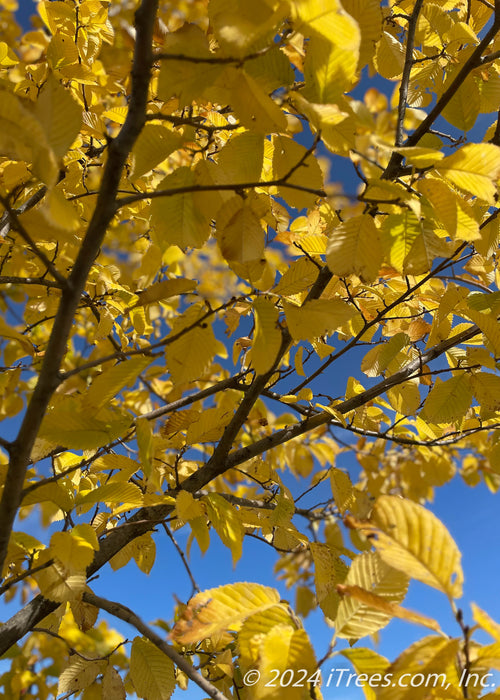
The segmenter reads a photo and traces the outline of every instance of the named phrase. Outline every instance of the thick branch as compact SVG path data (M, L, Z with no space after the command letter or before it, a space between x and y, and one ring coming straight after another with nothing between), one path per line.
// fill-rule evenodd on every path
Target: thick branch
M3 569L10 535L19 504L27 466L32 448L51 397L59 382L59 373L76 310L91 267L98 254L108 226L116 211L116 194L127 157L145 122L152 57L152 36L158 0L143 0L136 14L136 24L137 34L132 71L132 87L129 109L125 123L117 138L110 144L101 187L94 212L73 268L64 288L38 380L16 439L10 447L10 462L0 505L0 570Z
M122 604L105 599L88 592L84 594L84 601L101 609L131 625L139 632L148 639L161 651L181 670L208 695L215 700L227 700L226 696L204 677L182 656L170 645L166 642L153 630L147 625L131 610Z

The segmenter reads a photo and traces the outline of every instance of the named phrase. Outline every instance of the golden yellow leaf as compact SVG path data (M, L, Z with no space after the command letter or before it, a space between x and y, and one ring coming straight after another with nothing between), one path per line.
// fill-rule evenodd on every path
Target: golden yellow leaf
M404 498L383 495L377 499L369 523L360 525L362 530L373 536L372 542L379 554L386 563L410 576L444 592L451 597L460 597L462 593L463 574L460 562L461 556L460 551L443 523L427 509Z
M258 612L272 607L279 603L280 596L277 590L255 583L235 583L208 590L198 594L190 600L180 619L176 623L172 631L172 636L175 641L182 644L188 644L200 641L225 630L239 630L245 619Z
M352 274L357 274L364 282L372 282L377 278L383 259L383 249L378 230L371 215L366 215L354 217L346 221L332 232L327 250L327 265L333 273L342 277Z
M173 662L157 647L146 638L135 637L132 643L130 662L130 676L135 690L138 696L150 700L169 700L175 688L175 672Z
M397 616L388 608L392 605L402 602L407 592L409 580L404 573L395 569L384 562L376 552L366 552L355 557L347 574L345 582L336 586L336 591L342 595L335 621L336 636L353 640L375 632L388 624L391 618ZM358 589L374 594L380 601L372 601L360 594L356 595ZM378 604L381 600L387 607Z
M421 417L433 423L449 423L461 419L465 414L472 402L472 392L470 380L466 373L461 372L456 376L443 382L438 376L431 391L425 401Z
M182 137L178 132L174 132L162 125L158 124L147 124L142 131L137 140L134 146L133 152L134 160L133 175L134 179L139 178L150 171L165 160L169 155L180 147L182 143Z
M467 144L439 162L436 171L445 178L461 189L489 203L494 205L496 189L495 181L500 173L500 148L492 144Z
M170 245L177 245L181 248L193 247L200 248L210 235L210 220L204 209L198 205L198 196L195 191L195 174L189 167L182 167L177 169L160 182L157 189L162 191L175 192L180 190L180 194L169 194L163 197L158 197L153 200L151 207L154 240L163 251Z
M75 140L81 128L82 122L82 109L73 98L70 91L64 88L54 76L50 75L42 90L36 103L35 114L40 122L46 134L48 142L57 158L62 158Z
M222 495L215 493L211 493L201 498L207 509L207 515L217 533L224 544L231 550L233 565L234 567L241 557L244 532L244 528L238 512L235 507L226 500Z
M356 309L340 299L320 299L307 302L300 308L289 303L284 303L284 309L290 333L295 340L311 340L329 334L352 319L357 314Z

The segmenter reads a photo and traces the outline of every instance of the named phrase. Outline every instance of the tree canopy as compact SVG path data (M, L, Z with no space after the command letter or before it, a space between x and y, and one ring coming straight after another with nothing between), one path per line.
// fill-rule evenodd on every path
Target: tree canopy
M443 523L426 506L437 489L458 475L471 487L482 481L495 493L500 485L500 300L498 263L500 150L500 1L484 0L41 0L28 30L15 24L16 0L0 0L0 351L0 408L5 427L0 440L0 592L18 611L0 627L1 698L124 699L125 693L149 700L166 700L189 683L216 700L321 699L321 664L339 654L352 665L368 700L498 697L483 680L500 667L500 625L479 607L460 608L464 577L459 549ZM210 539L219 538L237 563L247 536L276 551L276 574L290 589L290 604L258 580L181 590L162 619L151 625L119 601L129 561L154 578L156 542L168 537L188 575L191 546L211 556ZM422 627L421 639L393 659L365 644L395 617ZM403 603L412 578L440 591L456 622L448 628ZM333 630L330 649L315 649L301 621L318 606ZM110 563L116 583L107 599L94 594L91 579ZM136 629L127 641L113 630L113 615ZM427 679L442 674L446 683L430 687Z

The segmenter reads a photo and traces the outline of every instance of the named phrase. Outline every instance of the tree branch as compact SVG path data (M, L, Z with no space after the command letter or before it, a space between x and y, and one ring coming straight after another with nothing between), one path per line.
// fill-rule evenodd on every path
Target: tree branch
M51 397L60 382L59 371L63 360L75 313L90 270L97 256L108 227L116 211L116 194L127 157L145 122L152 58L152 38L158 0L143 0L135 15L137 34L133 58L131 99L125 122L118 136L111 143L96 206L70 276L64 281L65 285L44 358L40 374L16 439L10 447L10 461L0 505L0 570L3 569L10 535L19 504L27 466L32 448Z
M470 72L479 65L481 65L481 56L490 43L496 35L500 27L500 12L496 9L493 23L484 37L469 57L451 83L438 100L433 108L426 117L408 138L405 143L406 147L415 146L425 133L427 133L434 122L444 109L456 93ZM395 152L393 152L386 168L380 179L391 179L397 176L400 167L403 160L403 156Z
M228 700L224 694L205 678L181 655L170 645L166 642L153 630L147 625L131 610L127 607L119 603L107 600L90 592L86 592L83 597L84 601L105 611L131 625L142 635L148 639L161 651L189 678L214 700Z
M407 103L410 75L413 64L413 52L416 28L418 17L422 7L423 0L416 0L408 25L407 36L406 54L399 94L398 113L395 143L396 146L401 146L403 142L404 126L404 119Z

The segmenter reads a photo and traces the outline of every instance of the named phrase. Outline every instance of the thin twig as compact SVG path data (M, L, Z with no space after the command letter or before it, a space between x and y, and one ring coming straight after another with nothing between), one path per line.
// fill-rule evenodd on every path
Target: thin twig
M395 146L401 146L404 139L404 119L406 110L409 84L410 76L413 63L413 53L416 28L419 14L422 8L423 0L416 0L408 25L407 33L406 54L401 83L399 91L398 115L396 129Z

